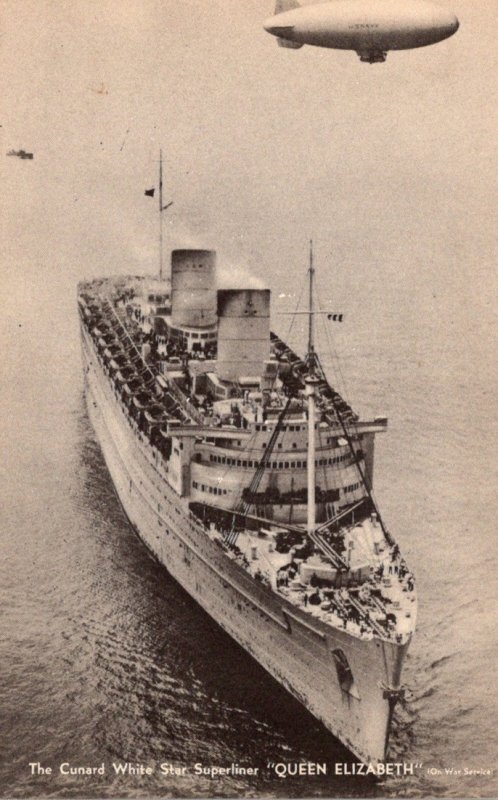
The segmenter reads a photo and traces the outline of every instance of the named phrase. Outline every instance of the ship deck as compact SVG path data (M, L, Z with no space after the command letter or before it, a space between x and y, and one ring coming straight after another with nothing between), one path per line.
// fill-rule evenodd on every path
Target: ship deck
M368 497L354 487L340 512L308 534L304 526L279 523L276 519L251 516L249 501L223 507L226 491L212 487L220 508L190 496L190 488L180 490L181 501L194 512L209 537L254 578L299 609L327 625L362 639L378 638L402 644L408 641L415 627L416 601L414 579L396 545L375 514ZM269 394L270 403L262 410L261 394L241 384L237 394L210 402L205 393L192 391L192 383L208 370L216 351L212 341L206 351L191 357L188 371L177 343L168 344L167 337L154 335L145 313L136 299L136 290L123 281L117 289L111 282L99 281L80 288L80 317L93 340L97 355L132 426L154 451L154 457L163 462L166 479L173 443L193 442L193 460L201 462L206 452L195 452L196 447L216 447L221 440L225 455L209 455L212 462L260 469L259 459L242 460L240 451L230 458L232 443L239 445L255 431L274 431L286 400L289 381L302 390L307 366L281 339L272 333L272 358L283 377ZM357 442L360 430L374 432L385 427L385 419L363 424L325 379L318 386L318 407L325 430L338 436L348 426L354 427ZM304 397L296 392L289 417L293 433L306 429L306 411ZM354 462L364 455L360 449L337 457L337 470L354 469ZM256 489L250 497L253 506L265 496ZM346 442L339 437L334 445L339 453ZM268 462L269 471L278 470L281 462ZM230 510L237 514L237 526L230 519ZM293 497L289 509L303 501ZM301 469L306 461L294 462Z
M410 639L416 620L416 594L413 576L400 554L396 544L380 547L379 524L369 518L349 528L346 534L350 558L358 577L357 581L349 581L344 574L341 586L341 574L322 553L316 552L307 557L299 557L299 550L293 546L285 552L278 551L278 534L285 534L285 529L262 527L258 530L243 530L238 532L235 546L226 544L224 534L213 526L206 529L209 536L225 548L227 554L252 575L255 580L261 581L301 610L330 626L344 630L357 638L368 639L375 637L403 643Z

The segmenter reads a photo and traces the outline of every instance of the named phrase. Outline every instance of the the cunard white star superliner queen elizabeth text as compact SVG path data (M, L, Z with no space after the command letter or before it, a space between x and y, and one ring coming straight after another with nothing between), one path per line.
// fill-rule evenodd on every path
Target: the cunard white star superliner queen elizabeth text
M301 358L270 329L270 290L216 289L215 252L207 250L173 250L168 279L119 278L80 283L78 296L88 412L120 501L135 531L170 574L223 628L363 762L375 764L385 759L394 705L401 694L401 668L414 629L416 612L414 579L382 519L372 493L374 435L387 427L386 418L361 421L328 381L313 342L313 262L309 267L309 339L307 351Z

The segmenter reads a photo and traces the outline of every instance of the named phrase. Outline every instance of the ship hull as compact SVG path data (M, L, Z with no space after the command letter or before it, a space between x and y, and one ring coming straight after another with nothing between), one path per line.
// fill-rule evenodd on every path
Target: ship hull
M187 498L180 497L169 484L166 466L159 454L130 424L121 401L103 370L90 337L82 325L82 347L88 413L119 499L132 526L148 548L173 577L214 620L363 762L375 764L384 760L393 704L386 689L396 691L399 686L402 663L408 644L401 645L375 638L363 639L324 624L252 578L245 570L227 556L217 543L209 538L199 522L189 510ZM337 653L344 655L355 681L345 689L337 667Z

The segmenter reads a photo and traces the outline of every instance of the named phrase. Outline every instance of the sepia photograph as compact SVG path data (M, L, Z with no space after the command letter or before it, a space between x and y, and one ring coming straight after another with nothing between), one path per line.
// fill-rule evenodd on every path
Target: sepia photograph
M0 798L497 798L497 620L498 406L497 328L498 86L494 4L487 0L64 0L0 0L2 248L3 312L0 316L1 574Z

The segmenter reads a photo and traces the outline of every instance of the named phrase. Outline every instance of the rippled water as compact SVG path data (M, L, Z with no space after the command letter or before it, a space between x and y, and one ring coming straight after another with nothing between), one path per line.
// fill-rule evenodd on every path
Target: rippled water
M35 317L18 306L8 315L4 337L8 356L2 390L3 483L0 641L2 672L0 708L3 738L0 784L3 796L350 796L402 795L491 796L498 792L496 777L467 777L444 773L444 769L494 769L497 708L493 684L496 650L492 611L497 598L493 495L492 394L479 365L486 360L486 338L477 341L470 329L462 329L454 345L433 319L407 328L401 315L388 320L388 333L373 344L366 325L355 333L345 357L355 404L390 414L391 428L377 445L376 492L388 521L418 579L421 618L403 675L410 690L394 724L393 751L395 758L419 764L414 776L380 782L330 776L278 779L266 769L267 762L341 762L350 758L341 746L227 637L151 557L130 529L113 489L84 408L74 296L65 281L46 298ZM161 763L259 766L262 776L217 779L189 776L116 777L111 774L112 761L138 761L153 766ZM57 766L66 760L75 765L107 765L107 775L94 777L30 776L29 763Z

